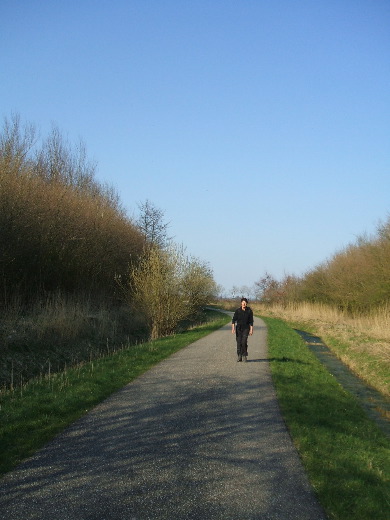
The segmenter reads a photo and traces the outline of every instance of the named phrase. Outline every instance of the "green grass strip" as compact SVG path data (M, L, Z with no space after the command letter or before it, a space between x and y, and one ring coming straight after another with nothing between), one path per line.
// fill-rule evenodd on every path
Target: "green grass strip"
M313 487L329 518L340 520L388 520L390 508L390 441L367 416L355 398L341 386L313 355L296 332L281 320L270 318L261 318L267 323L269 353L272 375L283 416L296 446Z
M207 322L197 327L179 334L121 350L114 354L47 377L40 381L36 380L13 392L8 391L0 393L0 476L9 471L21 461L31 455L67 426L86 413L94 406L168 356L219 328L226 324L231 319L228 315L213 311L207 311Z

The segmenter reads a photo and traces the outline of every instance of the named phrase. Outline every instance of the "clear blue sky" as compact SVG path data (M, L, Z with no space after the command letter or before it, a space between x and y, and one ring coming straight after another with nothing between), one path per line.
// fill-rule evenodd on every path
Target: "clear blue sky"
M304 274L364 233L374 233L379 221L389 217L390 201L390 0L367 0L67 0L1 0L0 5L0 117L18 113L24 121L35 123L45 137L54 123L72 143L84 139L89 157L98 162L98 180L114 185L130 216L137 213L137 204L148 199L163 211L176 242L185 245L188 253L210 263L216 282L225 287L251 285L267 271L279 279L286 274Z

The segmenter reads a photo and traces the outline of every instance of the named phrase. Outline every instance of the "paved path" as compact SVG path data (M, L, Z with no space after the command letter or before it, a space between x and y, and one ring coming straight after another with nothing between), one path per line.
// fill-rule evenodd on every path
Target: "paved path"
M249 358L247 363L236 363L235 340L228 325L173 355L115 394L65 431L34 456L0 481L0 520L147 520L151 519L168 520L322 520L326 518L313 496L300 462L280 414L271 380L266 353L266 330L263 322L256 318L254 335L249 339Z

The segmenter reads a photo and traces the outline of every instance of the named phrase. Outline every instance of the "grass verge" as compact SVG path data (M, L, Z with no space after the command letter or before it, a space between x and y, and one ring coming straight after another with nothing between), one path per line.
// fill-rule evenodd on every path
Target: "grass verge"
M293 327L319 336L341 361L361 379L381 393L386 399L390 399L390 313L388 307L367 313L366 315L352 316L331 306L303 302L284 306L277 305L253 304L255 314L281 319Z
M388 439L366 415L354 397L343 389L308 349L301 338L282 320L264 317L268 330L269 354L272 374L282 413L315 491L329 518L340 520L387 520L390 507L390 449Z
M390 365L388 343L386 345L386 351L379 348L380 342L361 334L357 338L352 331L348 338L342 337L338 337L330 331L324 333L321 337L336 355L342 361L356 374L364 381L378 391L388 400L390 400Z
M121 350L109 356L104 357L28 383L15 391L4 391L0 393L0 476L9 471L21 461L31 455L67 426L86 413L94 406L168 356L219 328L230 321L230 317L215 311L205 311L205 323L179 334Z

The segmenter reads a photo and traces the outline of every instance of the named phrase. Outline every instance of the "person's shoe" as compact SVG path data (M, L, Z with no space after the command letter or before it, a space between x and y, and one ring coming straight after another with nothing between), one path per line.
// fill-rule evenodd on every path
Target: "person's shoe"
M242 360L242 356L238 355L237 360L237 362L241 362Z
M243 357L243 361L246 362L247 362L247 357L245 354Z

